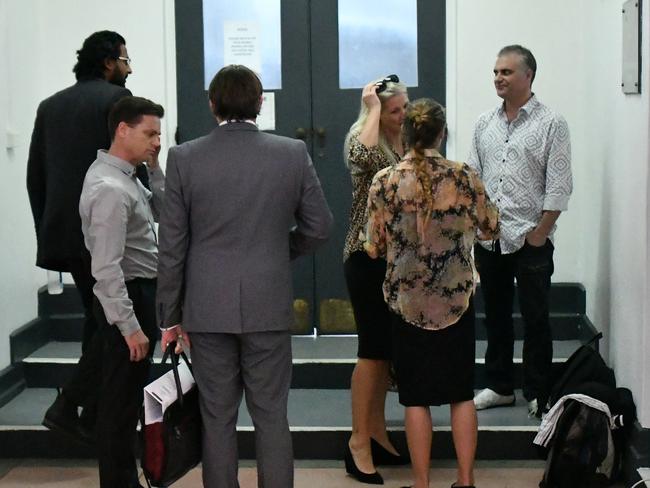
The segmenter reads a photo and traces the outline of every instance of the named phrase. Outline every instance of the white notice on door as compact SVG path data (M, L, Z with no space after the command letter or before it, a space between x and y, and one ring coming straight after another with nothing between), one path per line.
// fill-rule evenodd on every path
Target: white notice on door
M223 29L224 35L224 65L239 64L246 66L257 73L261 78L261 58L259 40L260 42L260 30L258 22L247 22L225 21Z
M258 116L256 120L258 126L260 130L275 130L275 103L274 92L264 92L260 114Z

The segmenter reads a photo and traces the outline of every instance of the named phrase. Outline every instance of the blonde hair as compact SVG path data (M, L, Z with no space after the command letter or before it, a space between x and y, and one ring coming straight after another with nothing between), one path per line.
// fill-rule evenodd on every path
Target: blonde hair
M402 129L403 140L406 146L413 151L413 161L417 179L419 183L416 190L421 198L426 209L426 218L430 217L433 207L433 190L431 181L425 167L427 163L424 153L425 149L432 148L446 125L445 109L442 105L430 98L420 98L408 104Z
M347 167L349 168L349 157L350 141L352 136L361 132L366 122L369 113L369 109L362 99L358 118L351 126L346 136L344 146L344 159ZM394 96L401 94L407 95L407 89L406 85L400 82L387 82L385 90L377 94L383 107L386 101ZM378 141L378 147L387 159L393 164L399 163L399 159L394 153L391 146L387 140L380 126ZM379 79L374 82L380 82L383 79Z

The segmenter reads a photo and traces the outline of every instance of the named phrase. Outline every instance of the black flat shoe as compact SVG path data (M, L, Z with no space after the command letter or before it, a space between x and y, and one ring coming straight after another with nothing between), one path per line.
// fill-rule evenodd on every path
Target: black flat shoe
M451 488L475 488L475 486L473 485L458 485L455 483L454 482L451 486Z
M355 463L349 446L347 447L344 460L345 464L346 471L349 475L353 476L356 480L362 483L378 485L383 485L384 481L381 475L376 471L373 473L365 473L359 470Z
M378 442L371 438L371 454L375 465L385 465L400 466L410 464L410 457L407 455L396 455L387 450Z

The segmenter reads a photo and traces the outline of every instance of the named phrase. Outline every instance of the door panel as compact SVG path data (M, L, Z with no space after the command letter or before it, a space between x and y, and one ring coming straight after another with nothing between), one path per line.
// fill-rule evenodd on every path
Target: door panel
M353 333L355 328L343 276L342 261L343 243L347 229L351 195L350 177L343 160L343 142L348 129L358 115L361 89L339 89L338 32L337 0L282 0L282 89L275 90L276 130L271 132L290 137L296 137L297 131L301 129L335 218L334 232L328 243L313 256L304 257L293 262L295 323L292 331L296 333L310 333L317 326L320 333ZM176 3L177 76L178 98L178 143L207 134L216 124L208 107L203 81L203 38L202 0L184 0ZM418 87L409 88L409 97L413 99L424 96L432 97L444 104L445 98L445 0L418 0ZM369 51L369 55L382 55ZM396 10L400 3L394 3Z
M282 89L274 90L276 110L276 130L268 132L295 138L297 128L305 128L305 134L309 136L311 125L311 92L310 81L311 75L309 45L309 14L308 3L303 0L282 0ZM202 35L196 35L203 32L202 0L185 0L176 3L176 25L178 100L178 143L208 134L217 124L209 110L207 93L204 87L203 76L204 56ZM293 273L295 322L292 327L292 332L298 334L312 334L315 322L314 291L314 256L306 256L292 262ZM311 137L306 137L306 143L311 154Z
M335 228L332 236L326 245L317 251L315 262L315 298L318 309L320 331L324 333L354 332L355 328L343 275L342 254L347 227L352 192L349 173L343 160L343 143L349 127L357 118L360 106L361 89L339 89L339 81L337 0L319 0L311 2L312 70L312 100L314 129L325 131L325 143L322 148L314 141L313 158L327 198L335 217ZM432 97L445 105L445 0L419 0L418 5L418 87L409 87L409 98ZM374 55L370 49L367 55Z

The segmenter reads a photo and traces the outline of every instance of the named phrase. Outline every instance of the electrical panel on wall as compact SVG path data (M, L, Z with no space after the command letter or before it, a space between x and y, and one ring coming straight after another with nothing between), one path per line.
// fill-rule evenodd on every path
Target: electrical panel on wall
M628 0L623 3L622 14L623 32L622 45L622 91L626 94L637 94L641 92L641 0Z

